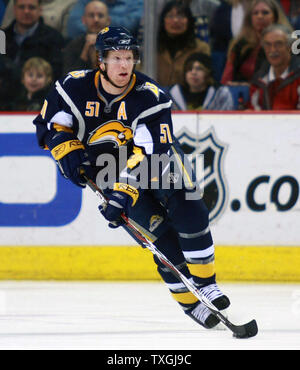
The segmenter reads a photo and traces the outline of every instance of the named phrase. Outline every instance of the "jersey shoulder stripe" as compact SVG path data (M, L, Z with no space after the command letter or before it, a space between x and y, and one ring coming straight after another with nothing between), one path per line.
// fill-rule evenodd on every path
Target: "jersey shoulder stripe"
M168 102L156 105L141 112L135 119L132 124L133 133L134 132L135 132L137 125L140 120L144 118L149 117L165 109L169 109L172 105L172 100L168 101Z
M69 107L76 118L78 122L78 133L77 135L79 140L83 140L85 132L86 127L85 126L85 122L83 117L76 105L66 91L62 86L58 80L55 85L55 87L58 93Z

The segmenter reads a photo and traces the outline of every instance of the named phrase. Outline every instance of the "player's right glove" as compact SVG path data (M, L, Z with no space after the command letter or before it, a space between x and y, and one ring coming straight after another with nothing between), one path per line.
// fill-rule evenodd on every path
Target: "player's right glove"
M114 183L114 191L109 195L107 204L105 206L101 205L98 207L103 216L109 221L109 227L116 228L123 224L124 222L121 217L122 211L126 214L128 209L134 206L139 196L138 190L132 186L128 184L122 183Z
M46 144L50 150L53 157L57 163L61 173L65 178L69 179L76 185L83 188L86 186L86 182L80 173L80 169L84 169L85 174L89 177L92 177L93 170L92 172L91 164L88 159L88 154L86 153L84 145L76 137L75 139L73 134L62 131L60 132L54 132L49 133L45 140Z

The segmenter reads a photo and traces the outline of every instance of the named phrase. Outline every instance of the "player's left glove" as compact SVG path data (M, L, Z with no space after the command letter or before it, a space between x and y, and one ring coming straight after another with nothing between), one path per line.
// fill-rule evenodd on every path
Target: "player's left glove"
M138 190L132 186L124 183L115 183L113 192L108 196L108 201L105 206L101 205L98 207L103 216L109 221L109 227L116 228L123 224L124 222L121 217L122 211L126 214L128 209L134 206L139 196Z

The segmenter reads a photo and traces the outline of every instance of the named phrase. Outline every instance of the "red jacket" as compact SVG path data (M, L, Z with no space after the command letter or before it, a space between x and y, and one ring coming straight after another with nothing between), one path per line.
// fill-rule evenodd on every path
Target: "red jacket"
M272 71L269 64L266 65L261 69L256 77L253 81L250 88L250 108L257 110L295 110L300 109L300 64L297 58L292 57L290 67L280 78L274 79L272 78Z

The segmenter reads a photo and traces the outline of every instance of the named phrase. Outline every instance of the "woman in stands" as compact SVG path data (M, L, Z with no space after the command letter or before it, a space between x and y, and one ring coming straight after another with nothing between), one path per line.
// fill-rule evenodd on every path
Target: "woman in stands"
M200 52L210 55L210 48L207 43L196 38L195 31L195 24L190 7L175 0L174 0L167 3L161 12L158 30L158 45L157 68L157 80L159 84L166 87L179 83L183 83L182 69L185 61L191 53Z
M227 61L221 81L222 84L234 85L243 84L249 84L254 74L259 68L265 60L264 52L261 46L261 34L265 28L274 23L281 24L288 26L292 32L292 27L284 13L276 0L254 0L245 16L243 26L239 35L237 38L233 39L229 49Z

